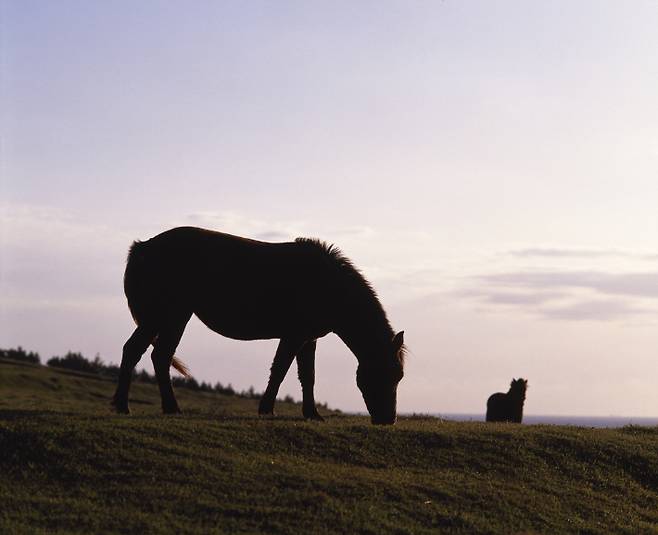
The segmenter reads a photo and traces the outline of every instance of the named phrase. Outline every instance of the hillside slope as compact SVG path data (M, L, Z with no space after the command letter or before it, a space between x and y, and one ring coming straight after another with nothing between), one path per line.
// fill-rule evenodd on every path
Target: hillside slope
M591 429L568 427L445 422L434 418L404 418L394 427L372 427L366 418L332 415L325 423L303 422L296 407L282 407L285 416L272 419L258 419L255 400L223 400L216 394L179 393L186 415L164 417L158 414L157 392L149 385L137 385L134 416L124 417L108 413L105 388L89 377L60 375L55 383L48 369L0 363L0 533L79 533L102 532L127 533L529 533L658 533L658 428Z
M0 409L21 409L42 411L81 412L92 414L111 414L110 403L116 384L112 379L97 375L64 369L24 363L0 358ZM257 412L258 400L236 395L232 396L208 392L195 391L185 388L178 388L175 393L182 409L187 413L246 415L252 415ZM157 385L133 381L130 391L131 412L136 415L151 414L160 414L160 397ZM301 415L301 404L277 402L276 409L278 413L285 415ZM323 413L333 412L320 410Z

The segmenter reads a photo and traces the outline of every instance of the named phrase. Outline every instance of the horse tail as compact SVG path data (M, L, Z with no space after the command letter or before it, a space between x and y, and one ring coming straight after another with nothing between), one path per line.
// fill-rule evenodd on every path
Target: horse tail
M176 357L173 357L172 361L171 366L175 369L182 375L187 378L192 378L190 371L186 364Z

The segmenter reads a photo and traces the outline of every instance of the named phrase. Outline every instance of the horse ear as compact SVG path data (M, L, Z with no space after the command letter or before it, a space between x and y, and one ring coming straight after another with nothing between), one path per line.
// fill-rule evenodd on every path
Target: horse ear
M392 341L393 346L395 352L399 351L399 350L402 346L404 342L404 331L401 331L395 335Z

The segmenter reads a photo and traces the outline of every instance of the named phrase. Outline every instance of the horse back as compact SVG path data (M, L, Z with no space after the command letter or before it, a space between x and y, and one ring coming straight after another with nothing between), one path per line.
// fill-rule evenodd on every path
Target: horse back
M504 421L507 419L508 407L508 396L504 393L495 393L490 396L487 401L487 406L486 421Z
M129 303L141 300L151 301L151 306L162 310L183 309L194 313L210 328L229 337L243 339L268 338L281 338L289 329L303 329L324 334L330 330L327 326L331 300L335 292L332 271L321 254L295 242L269 243L192 227L179 227L165 232L145 242L136 243L131 250L126 270L125 287Z

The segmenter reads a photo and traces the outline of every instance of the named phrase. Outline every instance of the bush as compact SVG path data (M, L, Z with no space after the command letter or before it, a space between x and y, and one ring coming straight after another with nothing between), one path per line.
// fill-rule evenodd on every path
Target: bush
M98 355L94 361L90 361L84 357L81 353L68 351L64 357L54 356L47 361L48 366L68 369L78 371L92 373L101 373L103 365Z
M120 368L114 364L106 364L101 360L99 355L97 354L92 362L80 354L82 353L69 351L62 357L54 356L46 362L48 366L61 368L117 378L119 374Z
M38 353L34 352L28 352L24 351L20 345L15 349L0 349L0 357L29 363L40 364L40 357Z
M119 365L103 363L98 353L92 361L88 359L79 352L68 351L64 356L54 356L47 361L48 366L116 378L118 377L120 370ZM173 387L182 388L187 388L195 391L212 392L225 395L256 399L260 398L263 393L255 392L253 385L247 390L237 393L230 383L225 387L221 382L217 382L213 385L204 381L200 383L193 377L182 377L176 376L172 378ZM40 360L39 354L32 352L27 352L20 347L16 349L0 349L0 357L39 364ZM158 383L156 377L145 370L133 371L133 379L145 383L154 384ZM295 402L290 396L286 396L285 401Z

